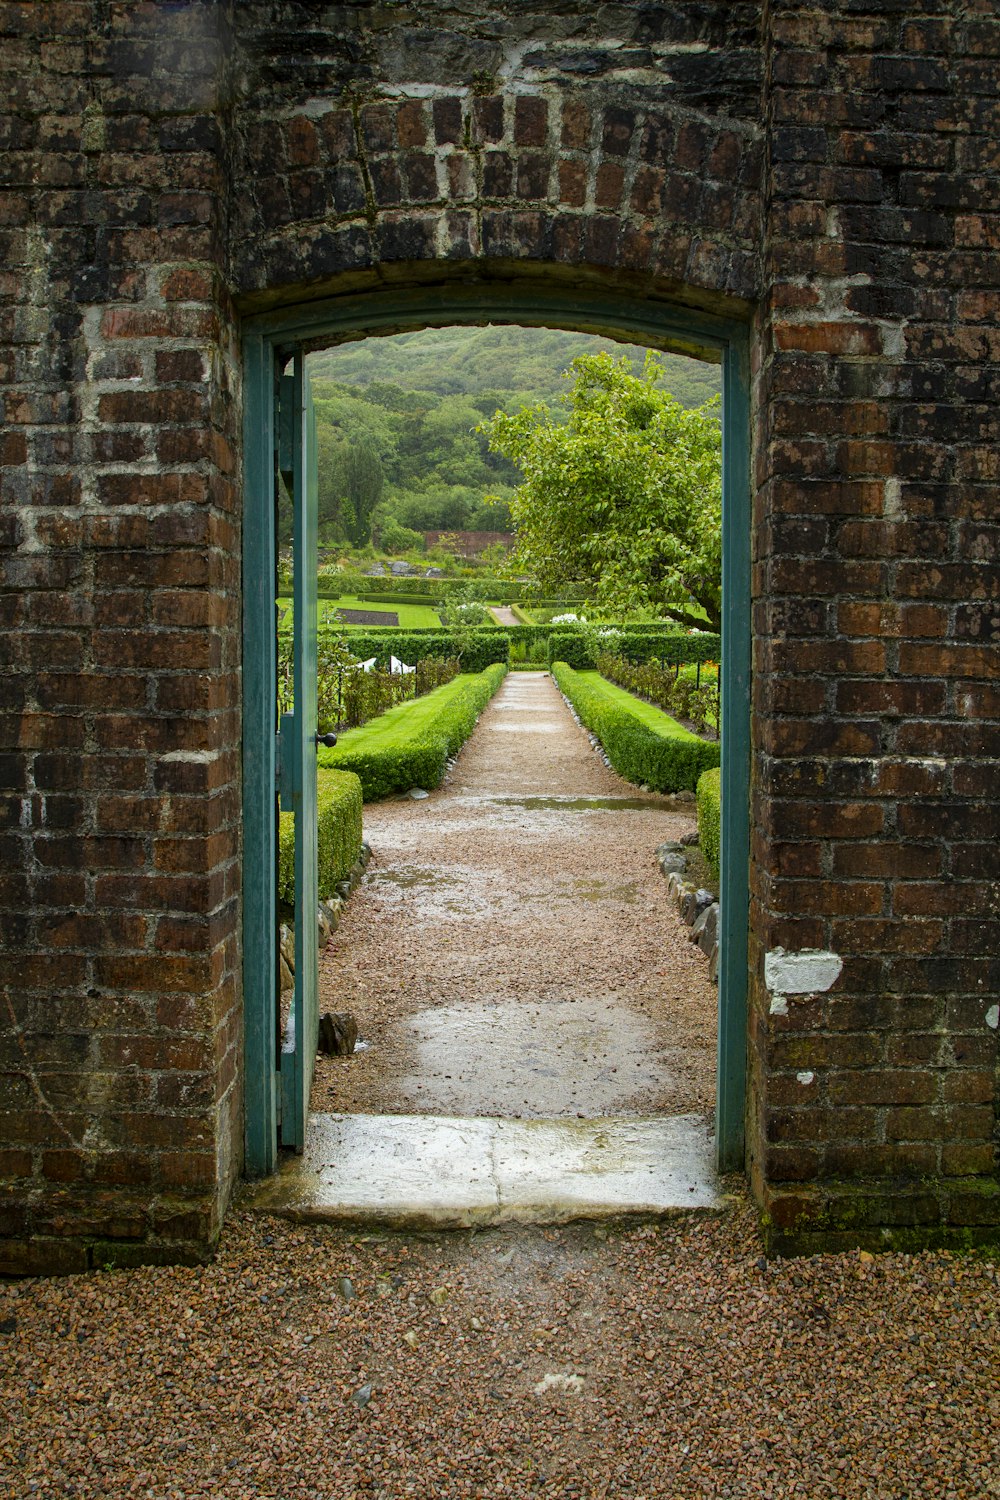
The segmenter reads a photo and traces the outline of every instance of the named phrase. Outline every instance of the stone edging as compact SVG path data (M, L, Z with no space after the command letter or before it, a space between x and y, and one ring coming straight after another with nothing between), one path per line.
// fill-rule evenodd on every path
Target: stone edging
M371 849L367 841L362 841L360 855L344 879L336 885L334 895L319 902L317 914L319 947L321 951L327 947L333 932L337 929L344 906L363 876L371 857ZM280 987L282 994L294 987L294 930L290 924L282 923L279 930L279 959L281 979Z
M709 975L711 982L717 983L718 961L719 903L711 891L697 886L686 878L688 867L685 842L668 841L658 846L656 853L657 862L667 881L668 893L674 900L681 918L691 929L690 935L709 960Z

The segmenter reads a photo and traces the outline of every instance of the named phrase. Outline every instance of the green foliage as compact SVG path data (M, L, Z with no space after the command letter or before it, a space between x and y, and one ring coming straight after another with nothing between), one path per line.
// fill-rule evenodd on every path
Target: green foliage
M666 667L655 661L636 663L610 651L603 651L597 655L596 668L604 678L653 703L668 713L690 723L697 733L717 735L719 723L719 689L717 663L698 663L694 666L680 666Z
M585 726L596 734L616 771L627 780L663 792L693 790L702 771L719 763L719 744L704 741L661 712L602 679L596 672L577 672L561 661L553 666L553 676Z
M462 672L479 672L493 663L509 663L510 635L499 629L473 631L466 642L460 642L453 633L445 631L395 632L383 626L373 630L347 627L345 636L352 654L359 659L366 660L374 656L378 667L387 666L391 655L395 655L407 664L415 666L428 657L434 658L456 656L463 645Z
M699 778L696 786L697 816L700 848L717 881L720 877L721 807L721 768L715 768L704 772Z
M381 496L384 482L383 465L374 446L369 440L342 443L336 453L335 483L349 504L349 509L345 508L345 529L349 540L356 546L362 546L371 540L373 511Z
M706 620L717 628L721 617L721 425L717 401L689 411L662 387L663 362L650 350L639 375L632 373L628 359L615 359L609 354L586 355L572 361L573 388L564 399L567 420L558 423L546 406L523 407L515 416L499 411L482 426L492 449L518 465L524 478L510 505L518 537L513 561L551 590L571 580L587 579L595 589L598 605L616 613L648 608L694 626Z
M394 705L430 692L454 678L461 668L457 653L426 654L415 664L415 672L403 674L389 672L391 652L373 670L363 671L360 657L353 652L345 635L335 629L320 630L317 636L317 727L320 734L358 726L383 713ZM282 714L293 710L293 635L287 631L278 638L278 707Z
M600 651L609 650L633 662L655 661L671 665L703 661L719 661L722 641L718 635L709 633L683 634L675 630L648 626L635 630L606 624L586 631L568 627L551 630L549 638L549 662L563 661L577 670L594 670Z
M390 515L383 521L379 523L378 532L379 545L386 552L397 554L416 549L423 549L426 540L421 531L412 529Z
M452 590L445 596L441 609L441 620L443 625L451 634L455 640L459 657L465 660L474 649L477 629L495 623L487 608L477 596L477 584L471 581L464 588Z
M327 378L357 389L386 412L408 401L418 407L430 396L464 396L484 415L490 415L508 394L555 400L563 389L561 374L577 356L602 351L641 363L646 349L582 333L511 325L426 329L389 338L373 338L341 345L310 356L310 366L316 385ZM662 355L668 386L686 407L701 405L720 390L720 367L678 355ZM495 386L484 390L484 371Z
M322 900L333 893L338 882L344 880L360 855L362 839L362 792L360 779L351 772L320 768L317 779L318 827L318 893ZM290 812L282 812L279 822L278 896L280 900L290 905L294 902L294 815Z
M492 452L478 426L498 409L513 412L526 403L554 404L563 387L561 374L575 357L601 350L642 361L644 350L587 335L556 330L500 326L440 329L358 341L310 356L318 429L321 537L329 543L347 539L355 530L365 535L338 474L342 446L369 445L381 463L386 483L373 520L379 528L390 518L410 530L510 530L509 499L520 477L517 467L499 452ZM719 391L719 368L679 356L662 355L668 386L685 408L702 404ZM283 536L290 535L288 514L282 513ZM494 385L484 391L484 371Z
M441 784L450 757L456 754L470 734L482 710L494 694L506 674L506 665L500 662L475 675L462 675L423 698L401 705L357 730L348 731L333 749L319 748L320 764L353 771L359 776L365 801L372 801L419 785L427 790Z

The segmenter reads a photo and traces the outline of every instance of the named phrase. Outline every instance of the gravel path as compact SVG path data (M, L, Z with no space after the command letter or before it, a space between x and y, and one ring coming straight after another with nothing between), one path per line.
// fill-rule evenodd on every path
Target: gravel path
M101 1500L497 1500L983 1500L1000 1495L1000 1267L988 1258L850 1254L768 1264L739 1183L730 1213L629 1227L517 1228L445 1235L355 1234L231 1211L216 1261L205 1268L151 1268L0 1286L0 1496ZM642 1017L638 994L683 1026L682 987L645 988L643 926L654 929L656 950L673 954L671 927L654 911L659 885L644 886L647 844L682 826L682 815L658 804L614 812L496 806L483 792L521 796L551 783L592 796L623 792L580 736L558 734L555 758L495 753L504 739L501 701L463 757L448 789L428 802L380 808L376 874L447 855L457 868L493 872L482 893L488 919L437 925L437 941L472 930L476 942L455 942L463 983L515 1003L525 990L540 1010L572 989L566 964L612 953L637 973L582 968L588 992ZM351 906L332 970L361 983L375 964L396 964L406 990L431 980L416 1005L431 1004L456 955L437 955L408 924L389 920L409 893L440 887L375 880ZM519 902L501 901L500 859L510 859L509 880L528 883L531 918L516 935L528 957L506 954ZM559 881L637 882L642 898L580 903ZM370 1015L389 1033L384 986L371 983ZM368 943L368 968L340 968L356 940ZM367 1076L392 1097L399 1084L375 1070ZM487 1068L483 1098L500 1086Z
M692 802L638 793L604 765L546 673L510 673L441 789L420 802L404 798L366 807L365 824L374 859L321 963L321 1010L353 1010L368 1048L350 1058L319 1061L311 1104L315 1111L496 1115L509 1117L711 1112L714 1098L716 999L704 958L667 902L665 884L654 859L655 846L694 827Z
M37 1496L169 1500L521 1500L541 1496L572 1500L686 1500L690 1497L916 1500L1000 1496L1000 1271L995 1263L944 1256L830 1257L778 1264L764 1262L746 1209L627 1230L527 1229L434 1237L358 1237L234 1213L215 1264L203 1269L150 1269L0 1286L0 1493L8 1500Z

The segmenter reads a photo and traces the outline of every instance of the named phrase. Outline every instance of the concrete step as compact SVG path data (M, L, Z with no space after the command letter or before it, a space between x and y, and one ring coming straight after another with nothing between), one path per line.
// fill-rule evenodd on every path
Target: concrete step
M582 1120L316 1114L310 1117L305 1154L284 1159L275 1175L249 1188L245 1203L253 1209L299 1221L366 1224L399 1229L466 1228L513 1222L548 1224L629 1216L658 1216L690 1211L721 1212L726 1204L715 1174L713 1140L703 1118L695 1115L637 1118L615 1117Z

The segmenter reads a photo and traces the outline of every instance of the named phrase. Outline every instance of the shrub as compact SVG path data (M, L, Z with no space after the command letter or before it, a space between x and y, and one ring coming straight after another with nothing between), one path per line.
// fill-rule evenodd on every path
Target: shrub
M332 894L338 882L343 881L360 855L362 839L362 790L359 778L353 773L320 768L318 772L317 800L318 822L318 893L321 899ZM280 900L291 905L294 901L294 815L290 812L282 812L279 822L278 894Z
M455 755L471 733L480 714L503 680L507 670L505 662L495 663L476 675L463 675L414 702L402 704L359 729L346 733L334 749L319 748L320 764L357 773L365 801L372 801L416 786L435 788L442 781L449 757Z
M455 634L445 631L425 631L397 632L384 628L375 631L347 628L344 633L351 654L362 661L375 656L377 666L386 667L393 654L409 665L417 665L426 657L450 657L458 655L461 649L461 665L463 673L480 672L493 663L509 663L510 638L507 633L495 629L470 631L466 640L459 641Z
M583 630L571 627L554 627L549 639L549 662L563 662L577 670L594 670L598 653L608 644L618 654L633 662L657 661L668 665L720 660L721 640L717 634L708 633L686 634L673 629L658 629L648 626L632 629L609 625ZM602 631L614 631L615 635L601 635Z
M596 734L616 770L626 779L662 792L694 790L699 776L705 769L719 764L719 743L704 741L652 706L641 702L595 673L579 673L561 661L553 666L553 676L586 727Z
M721 769L715 768L704 772L699 778L696 789L699 842L701 850L716 879L720 879L721 805Z
M362 671L357 657L352 654L342 627L320 628L317 645L317 726L320 733L358 726L383 713L397 703L420 696L452 679L461 670L457 656L425 656L418 660L415 673L390 674L388 660L380 670ZM293 708L293 639L288 631L278 636L278 688L279 710L284 714Z

